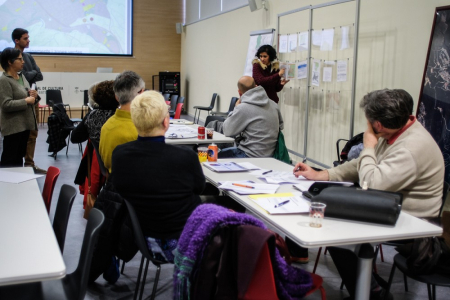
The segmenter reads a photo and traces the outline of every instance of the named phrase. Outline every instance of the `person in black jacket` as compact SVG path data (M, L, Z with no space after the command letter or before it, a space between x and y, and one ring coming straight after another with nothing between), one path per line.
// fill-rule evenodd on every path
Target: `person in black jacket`
M137 213L143 233L152 251L156 254L158 258L173 262L173 250L188 218L201 201L199 196L205 187L205 178L196 153L187 147L166 144L164 135L169 127L169 112L162 95L154 91L147 91L137 96L131 104L131 118L137 129L139 135L137 140L117 146L112 155L112 171L110 179L119 194L133 205Z

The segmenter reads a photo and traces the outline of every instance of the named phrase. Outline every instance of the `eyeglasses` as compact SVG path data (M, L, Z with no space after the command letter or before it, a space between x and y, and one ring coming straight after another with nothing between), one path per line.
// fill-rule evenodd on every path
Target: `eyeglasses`
M19 57L17 58L13 59L15 60L19 60L24 61L23 57Z

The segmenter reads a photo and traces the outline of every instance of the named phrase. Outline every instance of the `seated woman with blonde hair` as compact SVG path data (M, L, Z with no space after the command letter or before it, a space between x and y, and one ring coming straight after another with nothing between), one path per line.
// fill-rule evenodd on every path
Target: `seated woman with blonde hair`
M148 246L154 253L156 258L172 262L174 256L172 252L176 248L178 240L188 218L196 207L201 203L199 196L205 185L205 178L196 153L187 147L166 144L164 136L169 127L169 115L168 108L162 95L155 91L147 91L137 96L131 103L131 118L138 131L138 140L117 146L112 155L112 170L110 179L119 194L131 203L135 209L144 235L147 241Z

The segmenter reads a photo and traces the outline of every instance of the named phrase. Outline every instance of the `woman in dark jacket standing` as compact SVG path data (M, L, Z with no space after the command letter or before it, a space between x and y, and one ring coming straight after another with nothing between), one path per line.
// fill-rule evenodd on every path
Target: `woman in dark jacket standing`
M290 80L285 80L283 76L285 72L285 69L279 69L279 62L274 60L278 58L277 57L275 49L269 45L264 45L260 47L255 55L259 59L255 59L252 61L253 65L253 73L252 77L254 78L256 84L262 86L265 90L269 98L278 104L279 100L277 93L281 91L286 83Z
M0 166L3 167L15 167L19 166L23 167L23 159L26 153L27 141L31 130L37 130L37 125L34 110L34 105L38 96L36 90L30 90L30 85L24 76L18 73L23 69L24 62L21 51L13 48L5 48L1 54L0 63L5 72L0 77L0 95L1 127L3 139L3 149Z

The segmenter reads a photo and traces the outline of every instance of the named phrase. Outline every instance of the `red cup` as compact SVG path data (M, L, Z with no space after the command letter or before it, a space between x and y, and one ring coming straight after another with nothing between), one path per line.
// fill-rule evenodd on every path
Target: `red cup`
M205 139L205 127L200 126L199 128L198 126L198 139Z

